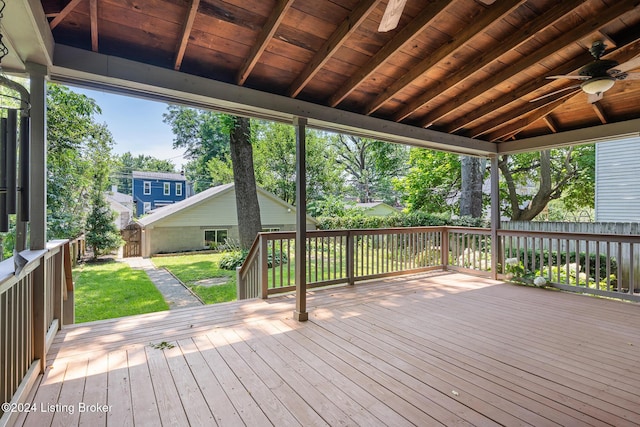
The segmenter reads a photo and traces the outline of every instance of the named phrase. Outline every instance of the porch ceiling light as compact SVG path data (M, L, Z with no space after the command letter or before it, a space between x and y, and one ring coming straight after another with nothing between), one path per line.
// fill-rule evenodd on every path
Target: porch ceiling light
M615 82L615 78L608 76L604 76L602 77L595 77L588 80L581 84L581 87L584 92L588 94L597 94L605 92L613 87Z

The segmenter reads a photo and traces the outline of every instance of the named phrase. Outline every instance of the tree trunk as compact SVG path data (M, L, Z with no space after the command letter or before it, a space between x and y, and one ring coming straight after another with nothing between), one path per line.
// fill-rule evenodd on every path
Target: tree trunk
M233 167L240 244L243 249L249 249L262 228L255 180L250 130L250 119L242 117L235 117L230 136L230 151Z
M486 166L486 160L476 157L466 156L462 156L461 167L462 182L461 185L460 211L460 216L470 216L474 218L479 218L483 215L482 208L482 190L484 173Z

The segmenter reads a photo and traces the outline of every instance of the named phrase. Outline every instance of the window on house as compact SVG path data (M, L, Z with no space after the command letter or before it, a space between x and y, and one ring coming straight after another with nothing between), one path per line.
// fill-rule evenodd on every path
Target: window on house
M262 231L265 232L276 232L280 231L280 228L263 228Z
M164 182L163 185L163 194L166 195L170 195L170 182Z
M150 195L151 193L151 182L149 181L144 181L143 184L143 194L146 195Z
M216 248L219 245L224 243L228 235L228 230L224 229L210 229L204 231L205 246L212 248Z
M176 186L175 193L176 191L176 196L182 196L182 183L178 182L177 184L176 182Z
M144 202L143 207L143 213L146 213L151 210L151 202Z

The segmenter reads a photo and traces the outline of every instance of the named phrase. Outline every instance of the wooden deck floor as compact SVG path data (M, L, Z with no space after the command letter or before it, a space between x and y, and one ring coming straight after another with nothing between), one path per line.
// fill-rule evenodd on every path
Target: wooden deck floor
M462 274L432 273L309 293L310 321L300 324L291 319L295 301L290 296L186 309L78 325L62 330L50 351L50 364L37 390L32 393L35 412L20 417L21 426L209 426L378 425L480 425L565 425L640 425L640 305L494 282Z

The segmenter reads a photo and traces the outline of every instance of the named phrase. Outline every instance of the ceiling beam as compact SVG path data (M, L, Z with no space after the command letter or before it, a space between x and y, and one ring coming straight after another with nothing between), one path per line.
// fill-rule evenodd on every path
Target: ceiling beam
M543 120L547 126L553 133L557 133L558 132L558 128L557 124L551 115L550 114L543 117Z
M97 0L90 0L90 19L91 35L91 39L92 51L96 52L100 51L98 49L98 9Z
M71 0L60 12L50 23L50 29L52 30L77 7L79 3L84 0Z
M375 8L380 4L382 0L361 0L356 7L338 27L324 43L304 69L296 78L290 86L288 90L288 95L292 97L296 97L316 74L344 43L344 42L360 25Z
M432 67L445 58L456 51L484 30L487 26L491 25L494 21L507 14L524 2L523 0L503 0L498 5L489 7L482 16L453 36L452 40L441 47L414 66L399 79L388 87L381 93L369 104L365 110L366 114L372 114L396 94L416 80Z
M62 83L96 88L159 101L175 103L240 115L290 123L294 117L306 117L311 127L350 134L385 141L475 156L490 156L496 153L496 144L457 135L453 135L363 115L273 94L146 64L57 44L55 52L54 64L50 69L51 79Z
M27 62L44 65L52 64L54 48L54 42L51 30L40 1L34 0L12 0L7 2L4 12L5 16L12 19L2 19L2 32L5 42L10 49L9 55L2 60L2 70L6 72L25 73Z
M510 122L523 116L532 117L528 114L538 111L543 112L537 115L536 120L549 113L544 113L548 105L556 105L558 101L564 102L565 99L582 92L580 88L576 88L571 91L567 91L559 92L534 102L525 102L520 107L511 109L510 111L498 115L496 119L485 123L464 133L468 136L478 137L503 128L506 123L507 127L511 127ZM495 138L495 134L489 137L483 139L493 138L497 139L511 132L506 132Z
M526 84L496 99L476 108L467 114L447 124L441 129L451 134L481 119L486 115L496 111L514 102L518 102L523 97L540 88L553 83L553 80L546 79L547 75L560 75L569 74L576 71L587 63L594 59L588 51L584 50L576 57L551 70L547 74L537 77ZM617 42L618 49L605 55L603 59L614 59L621 63L637 55L640 50L640 44L634 36ZM476 96L474 87L457 99L459 106L469 101ZM512 68L519 68L520 64L514 64L496 75L500 79L506 80L512 73ZM434 116L442 114L434 110ZM477 87L485 87L482 82ZM423 120L423 124L432 119ZM451 105L449 109L456 108Z
M537 64L543 59L557 51L557 44L555 43L545 45L532 54L512 64L506 68L494 74L489 78L475 85L449 101L432 110L424 117L420 119L420 125L424 127L430 126L438 120L465 104L478 97L491 89L530 67ZM571 64L576 64L575 68L564 63L555 74L566 74L580 67L593 58L586 50L578 59L571 60ZM523 94L516 98L533 91L551 82L545 78L541 77L536 79L534 84L527 84L527 91L519 91ZM572 41L579 40L579 36Z
M592 104L591 104L594 111L597 116L601 122L603 124L607 124L608 121L606 117L606 113L604 111L600 102L596 102Z
M238 85L243 85L246 81L264 51L273 37L276 31L280 25L286 13L294 0L279 0L263 26L256 40L253 44L247 58L244 62L236 76L236 81Z
M558 108L579 91L579 89L551 103L547 103L542 107L527 115L520 114L517 120L511 122L504 126L501 126L491 133L485 135L485 139L493 142L513 136L520 132L533 123L545 117Z
M500 155L543 150L548 149L590 143L605 142L614 140L640 136L640 118L627 121L589 127L568 131L511 141L507 141L498 143L498 152Z
M177 51L174 63L174 70L179 70L181 66L184 56L188 42L197 13L200 2L200 0L192 0L187 12L186 18L183 26L182 33L180 40L177 47Z
M573 0L569 1L563 1L535 19L529 21L517 31L508 36L495 45L492 49L467 62L459 71L443 80L414 99L393 117L396 121L400 121L412 114L434 98L452 88L489 64L498 60L500 56L513 50L535 37L537 33L555 23L578 5L584 2L584 0ZM528 68L539 61L532 58L519 62ZM546 51L555 51L558 45L554 40L554 49L548 46ZM499 83L494 77L491 81L494 85ZM514 74L522 70L513 70ZM427 123L431 119L422 121Z
M402 49L420 33L426 29L440 13L441 13L451 4L450 0L436 0L427 7L423 8L419 15L408 24L398 31L396 35L387 43L360 69L355 73L329 98L328 105L335 107L341 102L364 81L370 76L392 56Z

